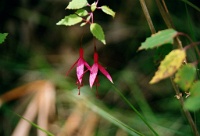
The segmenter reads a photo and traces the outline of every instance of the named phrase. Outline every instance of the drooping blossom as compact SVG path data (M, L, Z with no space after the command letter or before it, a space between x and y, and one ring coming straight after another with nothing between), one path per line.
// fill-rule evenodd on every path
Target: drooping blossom
M90 70L90 74L89 81L91 89L94 84L96 84L96 88L99 84L98 81L98 71L99 71L104 75L105 75L110 82L113 83L113 81L110 75L103 66L100 65L98 61L98 54L96 51L94 54L94 63L91 68Z
M88 64L84 59L83 56L84 52L82 48L80 48L79 51L79 59L75 62L67 73L66 75L70 74L69 73L76 64L77 64L76 70L77 80L77 84L79 91L78 95L79 94L80 96L80 88L83 86L82 81L83 76L89 69L90 71L90 66ZM88 68L86 69L88 70L84 71L84 67Z

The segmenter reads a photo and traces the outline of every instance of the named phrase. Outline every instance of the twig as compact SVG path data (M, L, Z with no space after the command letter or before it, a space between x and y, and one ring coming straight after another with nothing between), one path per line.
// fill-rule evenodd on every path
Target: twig
M147 21L152 34L156 33L156 31L151 19L151 18L146 5L145 0L140 0L140 3L145 16L145 17Z

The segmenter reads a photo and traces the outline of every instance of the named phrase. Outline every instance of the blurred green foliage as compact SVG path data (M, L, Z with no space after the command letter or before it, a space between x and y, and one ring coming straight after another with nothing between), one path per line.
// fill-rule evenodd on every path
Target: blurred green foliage
M80 40L84 30L84 35L82 45L86 53L86 58L89 62L93 63L93 39L88 27L81 28L80 26L67 27L56 26L56 23L71 12L65 9L69 1L61 0L45 0L41 1L37 0L24 0L12 1L0 0L0 32L9 34L6 40L0 47L0 84L1 88L0 95L11 89L28 82L40 79L45 79L52 80L57 86L58 90L63 90L67 88L67 90L74 89L78 92L75 85L75 75L72 71L70 77L65 77L66 72L77 58L78 50L81 44ZM139 2L131 0L124 1L120 0L106 1L100 0L98 5L107 5L113 9L116 13L115 19L113 19L101 12L97 12L94 19L104 27L107 44L107 46L97 43L99 55L99 60L108 70L112 75L115 85L124 95L145 117L155 128L160 135L191 135L191 131L187 121L185 119L180 110L180 105L174 96L175 94L168 79L155 85L149 85L149 82L158 66L159 62L168 51L174 48L169 45L162 48L149 51L143 51L137 52L138 48L145 39L151 34L143 13ZM110 110L111 113L131 127L150 136L149 132L142 122L116 92L108 81L101 75L99 76L100 83L99 92L101 104ZM175 27L177 31L182 31L190 35L196 41L200 40L200 13L180 0L170 0L166 2ZM17 119L1 108L0 111L0 119L2 123L0 125L0 135L6 136L10 135L12 131ZM157 31L167 28L163 21L154 1L147 1L148 8ZM109 126L101 132L101 127L96 135L114 135L116 132L116 126ZM199 111L194 114L195 122L200 129ZM8 103L7 108L16 109L18 101ZM200 7L199 0L190 0L195 6ZM83 91L90 91L95 94L94 90L87 89ZM192 56L191 61L196 61L195 56ZM84 79L85 85L89 83ZM185 46L188 41L184 41Z

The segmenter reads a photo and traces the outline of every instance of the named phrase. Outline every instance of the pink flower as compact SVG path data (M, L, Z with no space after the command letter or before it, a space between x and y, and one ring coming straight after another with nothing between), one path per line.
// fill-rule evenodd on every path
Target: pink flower
M90 78L89 76L90 88L91 86L91 89L95 82L98 87L98 71L100 70L101 73L106 76L108 80L112 83L113 83L112 79L110 75L103 66L101 66L98 62L98 54L96 51L94 54L94 63L90 69Z
M80 48L79 51L79 55L80 55L78 60L75 62L67 73L66 75L70 74L69 73L76 64L77 64L76 70L77 78L77 84L79 91L78 95L79 94L80 96L80 87L81 87L83 86L82 81L83 76L89 69L90 71L90 66L88 64L84 59L83 56L84 52L82 48ZM84 71L84 67L88 68L86 69L88 70Z

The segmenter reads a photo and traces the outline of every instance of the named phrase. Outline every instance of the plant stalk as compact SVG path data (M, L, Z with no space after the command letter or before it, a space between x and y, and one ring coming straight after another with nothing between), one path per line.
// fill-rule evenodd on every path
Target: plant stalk
M183 109L184 114L188 121L192 129L194 134L196 135L194 136L199 136L199 134L196 126L191 116L190 112L186 109L184 107L184 101L182 95L180 96L180 94L181 94L178 87L177 87L172 78L171 76L171 82L178 97L179 95L180 97L179 96L179 101L181 105L182 111ZM174 26L170 17L170 15L164 0L162 0L162 5L160 1L161 0L156 0L157 5L164 21L168 28L174 28ZM145 0L140 0L140 3L142 7L142 9L144 13L146 18L152 34L156 33L156 31L151 19L151 18L146 5ZM179 38L177 36L176 41L177 44L179 49L183 49L182 43L181 42Z
M194 122L192 117L190 113L187 109L185 109L184 105L184 101L179 89L174 82L171 76L171 82L173 86L177 96L179 96L179 101L181 105L181 107L185 116L187 119L191 127L193 132L196 135L194 136L199 136L199 133L197 127ZM162 0L162 5L160 1L161 0L156 0L157 5L164 21L166 24L168 28L174 28L173 24L170 17L167 7L164 0ZM181 42L179 38L177 36L176 40L179 49L183 49L182 43ZM187 60L184 61L187 62Z
M146 5L145 0L140 0L140 3L144 14L147 21L152 34L156 33L156 31L152 21L148 10Z
M194 136L199 136L199 134L196 126L190 113L186 108L185 110L184 104L184 100L181 93L180 92L179 88L177 87L175 83L174 83L172 78L170 78L171 82L176 93L177 98L179 101L181 105L181 107L185 116L187 119L192 129L194 134L196 135Z

